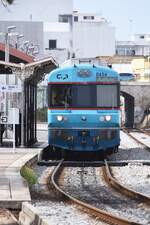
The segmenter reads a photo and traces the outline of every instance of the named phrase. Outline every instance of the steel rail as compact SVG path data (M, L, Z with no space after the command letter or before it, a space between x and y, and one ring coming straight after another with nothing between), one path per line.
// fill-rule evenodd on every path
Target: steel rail
M140 132L145 134L149 136L150 136L150 130L147 130L143 128L138 128L134 129L130 128L132 129L129 128L128 130L131 130L133 132ZM124 129L128 129L126 128L121 128Z
M150 131L149 131L142 129L138 129L138 131L139 131L149 136L150 136Z
M107 160L103 160L105 161L105 167L103 167L103 171L104 177L108 184L114 188L122 194L122 193L126 195L127 196L144 201L144 203L148 204L149 206L150 204L150 197L147 196L141 193L135 191L129 188L128 188L122 184L117 180L113 177L111 170L111 169L108 164Z
M128 130L123 128L122 130L130 137L135 141L144 146L147 151L150 151L150 148L145 144L133 136Z
M127 220L127 219L122 218L118 216L115 216L110 213L97 208L80 200L74 197L67 193L59 187L57 180L58 180L62 170L63 164L63 160L60 161L60 162L55 168L51 176L51 181L54 186L58 192L59 192L68 199L72 202L75 203L81 207L85 210L89 212L90 210L90 216L93 215L97 217L102 221L103 221L112 225L142 225L142 224Z

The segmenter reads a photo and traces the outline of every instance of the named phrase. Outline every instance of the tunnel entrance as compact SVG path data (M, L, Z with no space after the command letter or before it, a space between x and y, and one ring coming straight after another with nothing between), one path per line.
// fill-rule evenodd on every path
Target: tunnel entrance
M124 126L128 128L133 128L134 124L134 97L125 92L122 92L121 90L121 118L122 126Z

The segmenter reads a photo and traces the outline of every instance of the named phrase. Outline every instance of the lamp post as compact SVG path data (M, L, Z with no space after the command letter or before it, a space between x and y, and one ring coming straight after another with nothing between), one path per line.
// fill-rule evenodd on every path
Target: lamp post
M19 39L23 38L25 36L22 34L19 35L19 33L16 37L16 42L15 46L17 50L19 46Z
M23 51L27 54L28 49L29 41L24 41L23 46Z
M0 33L2 35L4 35L5 41L5 62L9 62L9 37L13 35L16 35L16 33L11 33L11 31L12 31L17 27L15 26L9 26L8 28L7 26L7 31L4 33ZM5 112L7 116L8 114L8 94L6 91L5 100ZM9 83L9 75L6 75L6 85L10 84ZM8 134L7 133L7 128L6 131L6 139Z
M13 35L16 35L16 33L11 33L11 31L12 31L17 27L15 26L10 26L8 27L7 28L7 32L5 34L5 62L9 62L9 37ZM5 110L7 117L8 115L8 105L9 107L8 102L8 94L7 91L5 97L6 103L5 101L6 110L6 112ZM9 83L9 75L6 75L6 85L10 84ZM6 138L8 137L7 128L6 130Z
M7 31L8 32L4 33L5 37L5 62L9 62L9 35L10 37L13 33L10 32L16 28L16 26L9 26L8 28L7 26Z

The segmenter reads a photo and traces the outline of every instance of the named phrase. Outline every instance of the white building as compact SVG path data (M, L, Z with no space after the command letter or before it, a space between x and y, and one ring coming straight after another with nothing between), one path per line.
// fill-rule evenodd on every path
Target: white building
M50 9L48 17L48 21L51 22L68 22L69 19L72 14L73 10L73 0L48 0L48 4L50 8Z
M44 46L45 54L49 54L53 55L61 64L65 60L71 57L71 56L81 58L87 58L99 56L113 56L115 53L115 29L108 22L105 18L98 14L86 14L76 12L72 12L72 14L68 14L67 8L66 13L62 14L58 13L56 17L59 18L58 21L52 22L44 23Z
M129 56L149 56L150 54L150 34L136 34L131 37L131 41L117 41L116 44L116 55Z
M68 57L69 59L70 46L71 34L70 29L70 25L69 23L65 23L55 22L56 23L46 22L48 23L44 23L44 46L45 54L51 55L60 63L64 62Z
M105 18L98 14L89 14L74 12L73 17L73 52L75 53L75 57L85 57L90 58L88 57L105 56L113 56L115 53L115 31L114 27L111 26Z

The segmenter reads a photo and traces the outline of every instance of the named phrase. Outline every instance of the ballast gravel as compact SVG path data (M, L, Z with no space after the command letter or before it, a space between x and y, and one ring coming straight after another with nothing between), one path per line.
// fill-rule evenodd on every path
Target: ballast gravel
M106 211L117 216L119 216L141 224L146 225L150 224L150 211L149 207L143 204L143 202L138 202L127 197L122 195L106 184L106 182L104 181L101 168L85 167L87 168L71 168L68 167L64 169L63 179L60 183L63 189L69 193L73 196L90 204L98 208Z
M91 217L87 214L78 209L75 205L70 204L63 202L51 202L49 201L41 202L42 201L38 202L32 203L36 208L39 212L40 216L46 220L50 225L105 225L107 224L100 221L97 219Z
M139 144L125 133L126 132L121 131L120 135L121 141L120 145L119 150L118 152L113 154L109 156L108 155L108 159L113 161L126 160L150 160L150 153L149 151L145 149L143 145ZM150 141L150 136L149 138L149 143Z
M111 167L114 177L121 183L127 187L131 189L144 194L150 197L150 166L145 166L138 164L135 163L135 165L133 164L128 164L128 166L122 167Z
M45 192L46 199L43 202L42 198L38 198L38 200L33 200L33 205L39 210L39 214L43 216L42 217L47 219L50 225L72 225L77 224L86 225L106 225L107 223L100 222L100 221L90 217L85 213L81 211L74 205L69 204L60 200L58 201L57 197L55 201L53 194L51 193L50 197L48 197L48 191L46 187L44 170L48 169L37 166L36 170L38 171L39 178L39 182L35 189L37 196L39 189L41 194ZM122 215L118 212L119 198L115 201L116 194L112 197L107 193L107 189L105 183L102 179L98 179L101 173L98 168L87 168L83 169L75 168L71 168L67 176L67 174L62 178L64 179L63 184L66 183L66 190L70 191L74 190L74 193L83 197L93 196L93 203L105 210L110 211L117 215ZM149 196L150 196L150 170L148 166L144 166L139 164L130 164L125 167L113 167L113 172L116 179L119 179L122 184L139 192L141 192ZM121 131L121 145L118 153L113 154L109 156L109 160L150 160L150 152L144 149L144 147L136 142L125 133ZM150 224L150 212L149 208L141 202L137 203L134 209L131 204L129 198L128 201L124 199L119 207L123 211L125 217L130 218L134 221L138 221L142 223L142 225L146 225ZM110 203L108 204L99 204L97 201L99 196L104 199L104 203ZM102 186L102 192L99 185L99 184Z
M82 225L107 225L107 223L102 222L95 218L90 217L88 214L78 209L76 205L72 205L64 202L60 200L59 199L57 195L54 191L53 189L49 191L46 183L47 177L53 171L54 167L49 167L41 166L43 167L38 166L34 166L34 170L38 176L38 183L32 187L31 191L32 199L32 205L39 211L39 215L44 219L51 225L73 225L77 224Z

